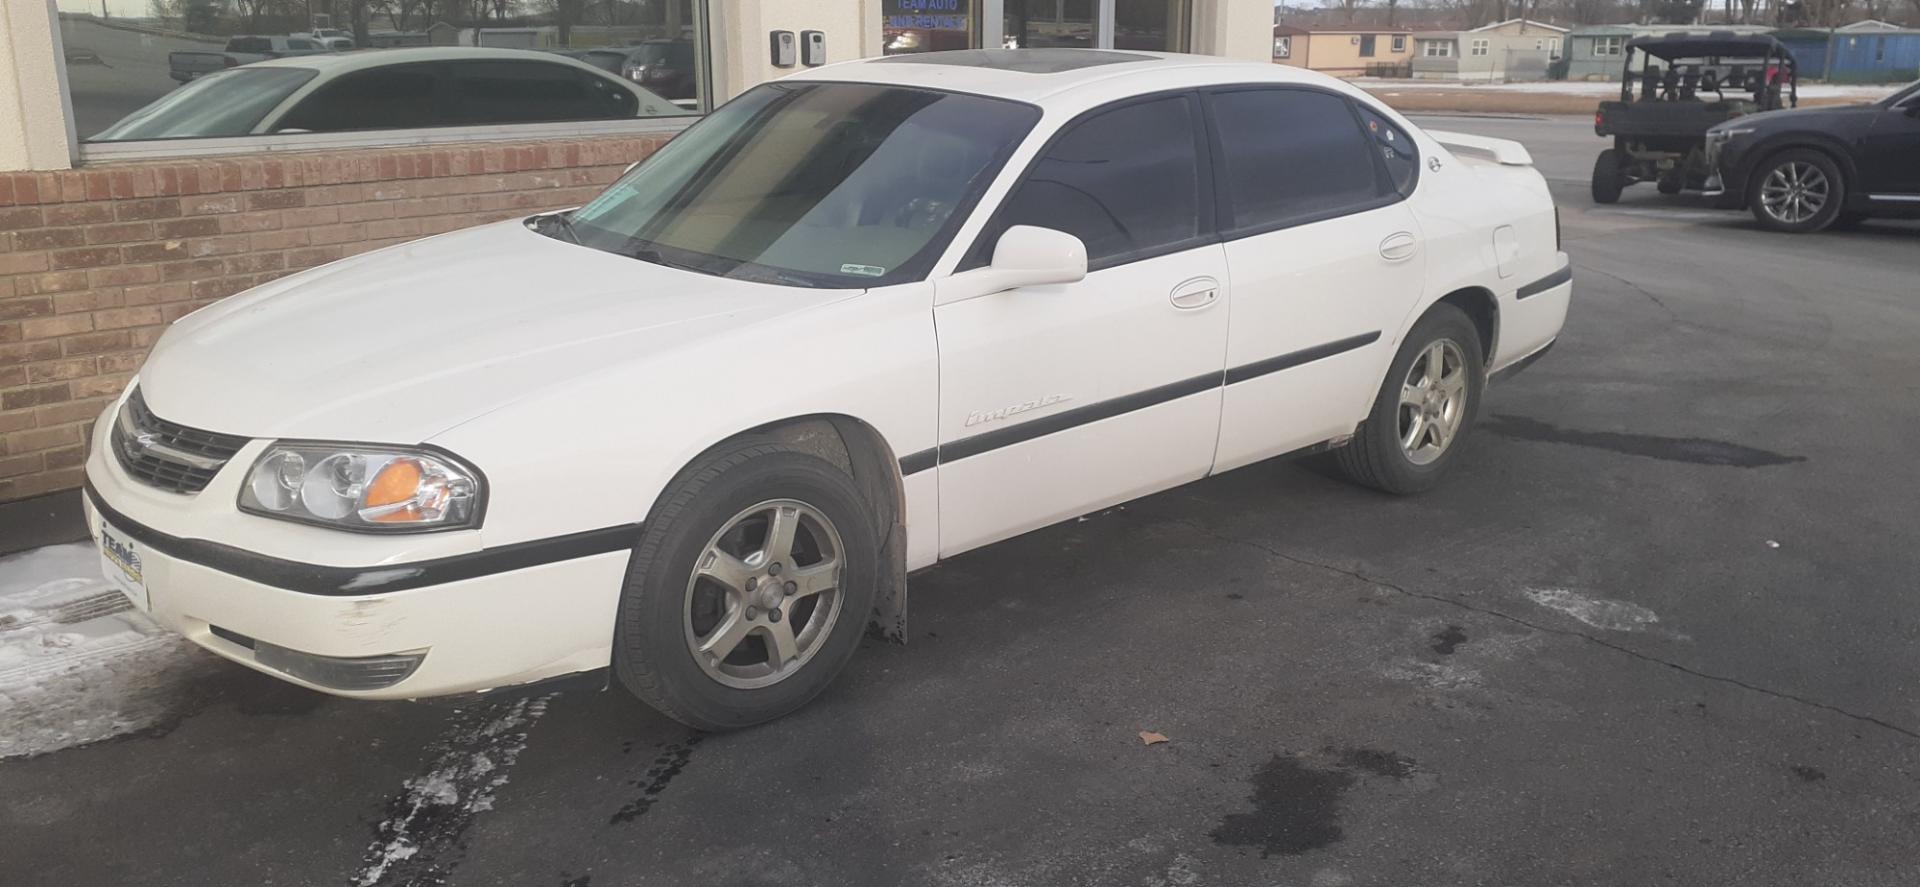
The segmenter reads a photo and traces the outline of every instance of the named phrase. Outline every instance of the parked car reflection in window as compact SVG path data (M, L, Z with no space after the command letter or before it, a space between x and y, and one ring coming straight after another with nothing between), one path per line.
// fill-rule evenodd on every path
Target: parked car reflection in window
M201 76L88 139L95 142L548 122L608 120L689 115L696 111L589 64L552 53L488 48L400 48L396 49L264 60Z

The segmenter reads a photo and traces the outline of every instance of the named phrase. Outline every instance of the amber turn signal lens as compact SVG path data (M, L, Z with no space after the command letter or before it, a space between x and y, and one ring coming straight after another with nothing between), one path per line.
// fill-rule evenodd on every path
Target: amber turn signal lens
M375 507L405 503L413 500L419 490L422 474L421 466L416 460L401 458L389 462L370 483L364 498L365 507Z

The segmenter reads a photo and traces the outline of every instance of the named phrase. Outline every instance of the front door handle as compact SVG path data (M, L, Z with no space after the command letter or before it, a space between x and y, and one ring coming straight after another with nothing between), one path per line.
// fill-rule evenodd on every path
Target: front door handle
M1188 310L1204 308L1214 303L1218 297L1219 284L1216 279L1209 277L1201 277L1186 281L1174 288L1170 295L1170 300L1175 307Z
M1417 246L1417 240L1411 232L1398 232L1388 236L1382 241L1379 248L1380 254L1385 260L1397 262L1411 258L1415 253Z

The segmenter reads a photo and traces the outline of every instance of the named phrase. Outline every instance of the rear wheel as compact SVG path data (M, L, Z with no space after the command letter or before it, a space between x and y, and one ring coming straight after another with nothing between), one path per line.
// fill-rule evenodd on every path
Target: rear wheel
M1846 192L1842 175L1836 164L1824 153L1807 149L1792 149L1775 154L1758 165L1750 179L1748 202L1751 211L1761 225L1771 230L1787 233L1813 233L1828 227L1840 216Z
M716 448L677 478L649 519L628 571L614 636L614 671L624 687L665 715L700 730L730 730L773 720L800 707L822 692L854 654L880 579L878 533L864 500L851 478L833 464L770 441L748 440Z
M1593 201L1602 204L1612 204L1617 202L1625 185L1625 174L1618 149L1606 149L1601 152L1596 159L1592 175L1591 190Z
M1369 415L1347 446L1334 452L1337 466L1353 482L1395 494L1422 492L1437 484L1456 457L1473 424L1484 382L1484 367L1478 329L1465 313L1451 304L1437 304L1417 323L1401 345Z

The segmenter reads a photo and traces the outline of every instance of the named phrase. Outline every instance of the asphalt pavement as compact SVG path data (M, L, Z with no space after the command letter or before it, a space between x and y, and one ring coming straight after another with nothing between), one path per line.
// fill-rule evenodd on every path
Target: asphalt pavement
M1920 884L1920 617L1914 606L1918 472L1906 459L1920 433L1920 224L1870 223L1855 233L1788 237L1761 232L1748 217L1636 186L1617 207L1593 207L1584 186L1598 142L1584 119L1429 118L1425 125L1522 139L1553 183L1576 272L1576 298L1562 341L1544 361L1488 391L1483 419L1449 482L1426 496L1391 499L1335 481L1311 461L1263 463L961 556L913 579L910 643L870 643L823 699L787 720L742 733L697 737L616 692L572 691L444 705L366 703L325 698L219 662L173 689L173 715L145 734L0 764L0 883L19 884L842 885L1887 885Z

